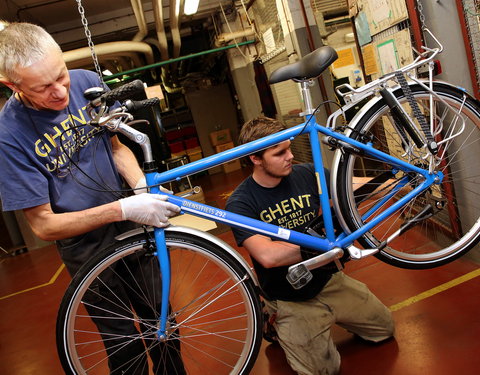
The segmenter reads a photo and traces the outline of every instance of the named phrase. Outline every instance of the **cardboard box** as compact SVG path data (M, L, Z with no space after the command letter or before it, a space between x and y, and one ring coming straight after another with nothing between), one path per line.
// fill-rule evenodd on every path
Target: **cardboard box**
M201 146L196 146L198 147L188 148L186 151L188 155L193 154L200 152L202 152L202 150Z
M191 162L196 161L202 159L203 155L202 150L203 149L199 146L191 148L190 148L186 150L186 152L190 163Z
M237 170L241 168L240 160L236 160L222 164L222 168L224 172L225 173L227 173ZM233 142L229 142L227 143L215 146L216 151L217 153L233 148L234 146Z
M219 153L226 150L233 148L234 146L233 142L229 142L218 145L215 146L215 149L216 153Z
M216 131L210 133L210 140L212 145L215 146L222 144L228 143L232 141L231 135L229 129L225 129L223 130Z
M226 173L241 169L241 164L239 160L236 160L234 161L222 164L223 171Z
M172 151L171 156L172 160L174 158L185 156L187 156L186 150L184 150L177 152L173 153Z
M188 157L190 162L196 161L202 159L202 151L197 151L199 152L192 153L188 153Z

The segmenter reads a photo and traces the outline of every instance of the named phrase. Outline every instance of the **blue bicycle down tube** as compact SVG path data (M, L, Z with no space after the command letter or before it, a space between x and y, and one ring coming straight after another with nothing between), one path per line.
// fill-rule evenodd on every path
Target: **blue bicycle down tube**
M237 214L213 207L177 196L167 194L169 202L179 206L183 213L187 213L217 222L225 224L229 226L240 228L245 230L302 246L304 246L322 251L327 251L332 249L332 243L325 239L294 231Z

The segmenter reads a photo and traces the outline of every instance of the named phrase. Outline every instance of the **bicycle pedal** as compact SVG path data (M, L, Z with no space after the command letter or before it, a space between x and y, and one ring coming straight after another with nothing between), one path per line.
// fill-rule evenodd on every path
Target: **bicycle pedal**
M306 285L306 284L312 280L313 276L311 272L307 269L305 265L299 264L300 265L293 267L295 268L290 269L286 276L287 280L292 286L295 289L299 289Z

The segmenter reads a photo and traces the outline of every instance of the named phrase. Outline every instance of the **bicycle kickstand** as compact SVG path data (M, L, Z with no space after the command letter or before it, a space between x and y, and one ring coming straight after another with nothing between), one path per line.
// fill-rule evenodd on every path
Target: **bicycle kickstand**
M434 213L433 207L429 204L424 207L424 209L404 224L384 241L376 248L368 249L360 249L352 245L346 248L349 252L352 259L358 260L374 254L378 252L384 248L392 241L396 238L422 221L431 217Z

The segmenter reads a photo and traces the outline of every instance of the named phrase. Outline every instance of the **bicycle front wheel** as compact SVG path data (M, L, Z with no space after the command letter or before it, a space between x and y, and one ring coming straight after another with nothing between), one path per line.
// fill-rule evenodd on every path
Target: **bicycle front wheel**
M451 261L466 253L478 242L480 234L480 138L480 104L460 89L439 82L434 84L435 97L418 84L411 85L413 97L428 122L432 113L434 121L434 140L440 144L434 163L434 171L443 173L443 180L409 202L398 212L359 239L362 247L375 248L398 230L403 225L414 218L419 219L417 224L397 237L377 254L378 258L390 264L404 268L420 269L436 267ZM335 181L338 195L335 199L341 220L348 231L354 231L372 220L421 182L421 176L403 172L399 167L366 155L355 155L347 151L338 162ZM410 141L407 145L402 139L390 115L390 109L382 98L376 103L356 122L350 136L362 142L372 142L375 148L419 167L429 169L430 160L424 148L419 149ZM397 89L393 92L406 111L414 118L408 100L401 90ZM421 211L429 207L429 216L418 217ZM452 109L460 113L461 118L454 116ZM417 132L426 137L418 125ZM453 136L451 140L441 142Z
M73 279L61 303L57 320L57 349L66 374L200 374L247 374L253 365L261 343L261 308L255 285L244 265L217 244L191 232L183 234L180 230L167 231L165 235L171 261L171 273L172 277L166 340L159 340L157 334L161 304L161 279L157 257L153 253L155 248L151 234L138 235L119 242L87 263Z

